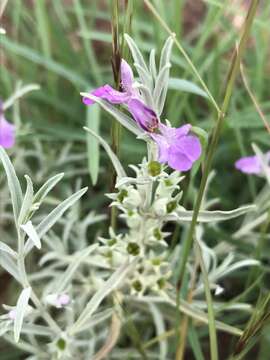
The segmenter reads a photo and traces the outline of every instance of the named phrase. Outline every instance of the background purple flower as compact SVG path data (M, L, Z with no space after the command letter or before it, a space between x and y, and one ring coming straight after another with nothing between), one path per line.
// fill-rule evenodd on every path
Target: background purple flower
M259 158L256 156L249 156L247 157L243 157L236 161L235 164L236 169L237 169L244 173L251 174L259 174L261 171L261 166Z
M5 148L11 148L15 143L15 126L11 124L5 119L2 107L2 103L0 101L0 146L2 146Z

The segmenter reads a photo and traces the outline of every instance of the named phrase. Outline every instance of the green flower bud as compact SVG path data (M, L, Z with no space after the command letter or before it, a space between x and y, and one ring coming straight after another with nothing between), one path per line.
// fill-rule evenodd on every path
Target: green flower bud
M152 176L156 176L160 174L161 172L161 164L159 162L155 161L151 161L148 165L148 170L150 175Z
M140 248L138 244L134 242L130 242L127 246L127 252L132 255L135 256L139 255L140 251Z
M171 213L172 212L176 209L177 205L176 201L172 201L168 203L166 209L167 207L167 213Z
M132 284L132 287L138 292L140 292L142 289L142 284L139 280L135 280Z

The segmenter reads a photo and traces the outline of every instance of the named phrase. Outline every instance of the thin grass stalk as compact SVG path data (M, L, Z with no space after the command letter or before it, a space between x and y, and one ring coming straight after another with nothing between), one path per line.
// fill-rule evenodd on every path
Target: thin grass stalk
M82 40L83 42L84 47L90 66L91 70L91 74L96 84L100 84L102 81L101 73L100 70L92 44L92 40L88 40L84 36ZM83 8L81 3L80 0L75 0L74 5L75 11L80 28L81 33L82 32L87 32L89 25L86 21L84 15ZM96 0L91 6L93 7L97 7Z
M240 62L242 58L247 42L248 37L256 12L260 0L254 0L251 4L243 27L242 34L239 46L239 50L234 52L232 61L225 90L225 94L221 110L218 115L218 118L213 129L210 143L206 158L205 165L201 181L197 198L195 204L192 219L187 237L182 250L182 257L179 266L178 273L179 275L178 280L180 287L185 273L185 269L189 254L193 244L193 237L202 200L204 196L204 192L209 174L212 166L213 159L221 133L223 122L228 109L230 99L231 99L232 92L236 77L239 71Z
M179 333L180 339L178 346L176 355L176 359L181 360L183 360L185 355L186 342L187 338L187 334L190 318L185 314L182 319L181 325ZM194 289L196 285L196 281L197 273L199 265L199 258L197 253L196 255L195 264L190 283L190 289L187 297L187 301L189 304L192 303L194 293Z
M172 36L177 47L187 62L190 67L192 71L195 75L203 88L207 94L213 105L216 109L218 113L222 112L218 105L203 79L201 77L198 71L194 65L190 58L180 43L177 39L174 32L170 29L166 22L162 19L158 12L155 8L150 2L149 0L144 0L145 4L161 25L167 32L169 34Z
M112 60L111 58L113 73L114 77L115 87L118 91L120 88L120 73L121 57L121 53L119 37L119 0L112 0ZM111 133L112 145L112 149L117 156L119 155L119 150L120 136L121 126L116 120L112 124ZM111 225L114 230L117 224L117 209L113 206L111 210ZM115 186L116 180L116 174L114 169L112 169L111 187L111 191L113 191Z
M193 244L193 238L202 201L207 181L212 165L213 159L221 133L222 127L226 113L227 112L233 89L236 77L239 71L240 64L247 42L248 37L256 12L258 6L259 0L255 0L251 4L243 27L242 34L239 46L239 50L234 52L229 73L225 91L225 94L221 110L218 114L218 118L214 127L208 152L198 194L195 204L193 215L187 237L183 245L182 255L177 273L179 277L178 280L179 288L181 289L183 277L184 278L187 261ZM217 353L214 349L215 341L213 340L214 334L214 329L212 325L211 329L212 347L212 352L213 356ZM177 308L179 307L180 295L180 291L177 292Z
M205 266L203 257L200 245L196 240L195 243L195 250L199 260L200 266L202 272L202 276L205 290L205 295L207 304L208 314L209 323L208 324L209 330L210 344L210 348L211 360L218 360L219 356L218 355L218 348L217 337L215 321L215 314L214 310L212 297L208 278L208 274Z

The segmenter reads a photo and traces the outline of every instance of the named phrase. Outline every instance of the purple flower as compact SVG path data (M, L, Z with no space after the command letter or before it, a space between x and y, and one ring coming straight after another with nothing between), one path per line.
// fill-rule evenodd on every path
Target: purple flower
M155 133L151 133L151 136L157 144L159 149L159 161L162 163L167 163L172 168L181 171L186 171L190 170L194 162L200 157L201 153L201 145L199 139L193 135L189 135L189 131L191 130L191 124L185 124L179 128L175 128L167 126L160 124L159 126L160 134Z
M251 174L260 174L262 171L262 166L260 158L256 155L253 156L243 157L239 159L235 162L235 165L236 169L237 169L244 173ZM267 162L270 160L270 152L268 152L265 154Z
M0 146L2 146L5 148L10 148L14 145L15 141L15 126L11 124L5 119L3 110L2 106L2 102L0 100Z
M155 112L142 101L139 91L134 86L134 79L132 70L125 60L121 61L121 84L122 92L115 90L109 85L105 85L91 92L92 95L105 100L113 104L125 104L139 126L148 133L157 144L159 149L159 161L163 163L168 163L171 168L181 171L190 170L193 164L201 155L201 147L199 139L193 135L188 135L191 129L191 125L187 124L179 128L175 128L164 125L159 120ZM93 100L83 97L84 104L89 105L95 104Z
M113 104L125 104L132 115L140 127L149 132L154 131L158 127L159 121L154 111L145 105L141 99L139 91L134 86L134 78L132 70L126 61L122 59L121 64L121 87L123 91L117 91L107 84L92 91L91 94L97 97L108 101ZM89 105L94 104L94 101L88 98L84 97L83 100L84 104Z

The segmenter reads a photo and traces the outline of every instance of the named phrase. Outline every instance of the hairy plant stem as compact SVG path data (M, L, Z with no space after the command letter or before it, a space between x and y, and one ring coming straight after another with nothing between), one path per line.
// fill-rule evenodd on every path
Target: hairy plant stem
M121 56L121 52L119 40L119 0L112 0L112 60L112 66L114 77L115 87L118 91L120 88L120 74ZM112 144L112 150L118 157L119 153L119 147L120 139L121 125L117 121L113 121L111 132ZM111 225L114 230L117 224L117 209L113 206L111 210ZM113 168L112 170L111 189L112 192L114 190L116 179L116 174Z

